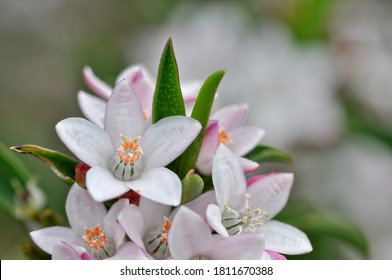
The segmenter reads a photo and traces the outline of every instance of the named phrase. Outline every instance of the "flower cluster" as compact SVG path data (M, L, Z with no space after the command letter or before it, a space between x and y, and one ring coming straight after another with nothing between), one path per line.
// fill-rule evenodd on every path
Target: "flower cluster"
M98 97L79 91L78 100L82 111L87 118L70 118L60 121L56 126L57 134L70 151L83 163L76 168L76 179L69 192L66 202L66 211L70 227L54 226L33 231L30 235L37 246L57 259L286 259L282 254L303 254L311 251L312 247L306 235L295 227L272 219L286 205L293 182L293 173L275 173L260 175L246 179L244 172L254 171L260 167L258 163L244 157L257 146L264 133L261 128L244 125L249 107L245 104L234 104L212 113L205 127L189 113L185 116L173 115L152 121L155 84L143 66L132 66L120 74L113 89L95 75L87 66L83 73L86 84ZM171 166L203 133L202 142L194 166L184 178ZM190 113L202 84L191 82L182 86L183 100ZM189 190L185 180L197 176L201 190L193 198L183 199ZM211 188L203 188L203 178L211 178Z

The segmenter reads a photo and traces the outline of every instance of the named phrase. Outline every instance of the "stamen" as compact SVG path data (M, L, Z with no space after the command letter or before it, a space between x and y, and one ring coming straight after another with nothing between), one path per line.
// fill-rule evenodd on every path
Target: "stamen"
M104 230L101 229L99 225L96 226L91 228L92 229L85 228L85 233L82 238L83 238L84 242L90 247L94 249L103 249L107 242L106 236Z
M220 144L224 143L222 144L228 144L232 141L231 140L229 136L223 128L221 129L220 129L218 137L218 143Z
M169 256L168 237L169 231L171 227L171 222L169 218L165 217L164 216L163 221L164 219L162 228L159 229L159 233L157 234L151 234L152 238L148 239L147 246L148 249L151 254L155 257L161 259L165 258Z
M263 219L267 219L271 216L267 213L259 208L253 209L252 210L248 203L248 198L250 198L250 194L245 194L245 203L244 207L240 210L236 210L232 208L226 204L224 204L224 210L222 214L222 224L227 230L229 235L234 235L239 234L243 232L255 232L258 227L265 225Z
M143 163L142 156L143 152L141 147L138 144L140 137L137 137L132 140L127 140L123 135L119 135L123 141L123 144L121 144L117 151L112 157L109 166L115 177L124 181L129 181L136 178L141 174L143 167Z

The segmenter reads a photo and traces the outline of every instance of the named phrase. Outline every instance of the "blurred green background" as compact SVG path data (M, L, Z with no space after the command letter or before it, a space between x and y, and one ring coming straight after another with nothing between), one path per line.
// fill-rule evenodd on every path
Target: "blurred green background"
M298 222L307 227L315 249L313 253L299 258L327 259L392 259L392 91L392 21L390 16L392 5L391 1L335 1L331 0L243 1L91 1L1 0L0 5L0 140L7 147L24 144L35 144L70 154L57 137L54 127L57 122L70 116L82 116L77 103L76 95L79 90L90 92L82 80L82 66L89 65L96 74L112 86L119 71L132 64L144 64L155 77L160 55L167 37L172 36L181 80L204 79L215 70L224 69L228 71L219 90L218 106L241 102L251 103L248 123L263 127L268 133L261 143L284 149L292 154L294 161L292 166L280 164L264 164L260 172L290 170L296 175L289 208L282 215L298 212L310 213L308 207L329 217L314 215ZM29 156L16 155L27 167L47 196L49 206L60 215L64 215L64 202L68 187L55 176L44 164ZM28 239L24 226L0 209L0 259L24 259L20 243ZM350 221L360 236L353 234L341 237L332 230L341 219ZM369 243L369 255L363 254L366 249L361 248L361 232ZM4 170L0 170L0 177L6 178Z

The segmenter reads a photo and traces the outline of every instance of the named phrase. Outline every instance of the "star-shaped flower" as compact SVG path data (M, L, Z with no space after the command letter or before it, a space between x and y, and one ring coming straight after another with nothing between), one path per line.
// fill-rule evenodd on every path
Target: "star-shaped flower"
M121 211L128 203L127 199L122 199L117 202L107 211L103 203L100 203L93 200L86 190L74 184L69 191L66 202L66 211L69 223L71 227L55 226L37 230L30 233L32 240L43 250L52 255L52 259L100 259L113 258L135 259L144 258L141 250L131 242L124 243L125 232L117 222L117 218Z
M254 126L244 126L249 108L247 104L235 104L222 108L211 115L211 120L207 128L200 153L198 158L197 165L198 170L205 175L210 175L212 171L213 158L217 149L220 144L224 144L239 158L241 165L245 172L255 171L259 167L258 163L249 160L243 157L256 146L265 133L261 128Z
M164 167L184 152L201 131L201 124L190 117L176 116L168 117L160 120L147 128L143 116L143 112L138 99L132 89L126 81L121 81L115 87L106 107L103 129L91 122L81 118L69 118L59 122L56 126L57 133L66 146L82 161L91 166L86 175L86 185L89 192L96 201L104 201L118 197L131 189L152 200L169 205L179 205L181 198L181 182L175 173Z
M293 174L289 173L275 173L253 177L248 182L248 187L238 158L224 145L220 145L214 159L212 176L215 192L216 204L208 204L206 212L206 219L211 227L219 234L226 237L246 233L262 233L265 237L265 250L273 251L285 254L303 254L311 251L312 247L307 237L303 232L292 226L275 220L271 220L276 214L280 212L287 202L293 181ZM202 201L197 201L191 205L200 211L201 207L206 203ZM211 195L206 194L203 197L211 199Z

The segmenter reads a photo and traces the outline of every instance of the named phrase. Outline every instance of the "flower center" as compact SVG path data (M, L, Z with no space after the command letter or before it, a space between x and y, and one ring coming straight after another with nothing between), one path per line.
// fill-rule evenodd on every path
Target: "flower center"
M163 259L169 256L170 254L168 246L168 234L171 227L171 222L169 218L165 217L163 219L163 226L159 229L158 233L154 232L156 233L151 234L152 238L148 239L147 246L148 250L150 254L159 259Z
M261 208L251 209L248 205L248 201L249 195L246 195L245 202L245 207L239 211L233 209L226 204L224 206L224 210L222 214L222 223L230 235L235 235L243 233L251 232L255 232L257 227L261 227L264 223L263 218L269 218L270 216L268 213L260 209Z
M90 247L94 249L103 249L107 242L106 237L104 230L101 229L99 225L96 226L91 228L92 229L85 228L85 234L83 235L83 239L86 244Z
M117 151L112 157L110 161L109 166L115 177L121 180L126 181L137 178L141 174L143 167L143 163L142 156L143 152L141 147L138 144L140 137L137 137L132 140L128 140L121 134L121 139L123 140L123 144L121 144Z
M231 141L229 136L223 128L221 129L220 129L218 137L218 144L227 144L231 142Z

